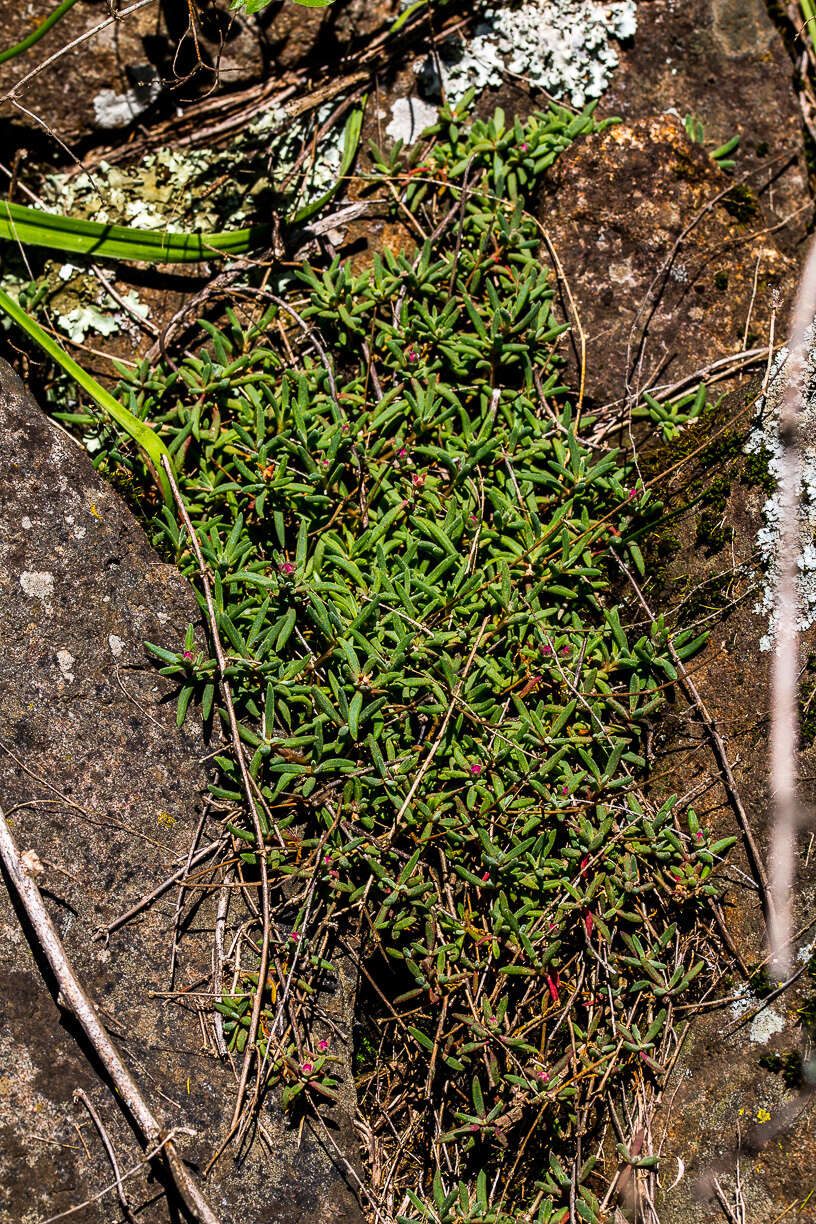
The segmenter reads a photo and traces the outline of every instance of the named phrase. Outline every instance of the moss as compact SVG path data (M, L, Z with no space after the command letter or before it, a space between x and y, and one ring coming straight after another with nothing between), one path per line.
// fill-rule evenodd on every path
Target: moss
M786 1086L790 1088L800 1088L803 1083L803 1071L801 1055L793 1050L783 1054L771 1053L762 1055L759 1060L759 1065L765 1069L781 1075Z
M750 454L745 457L741 479L747 485L761 488L768 496L773 493L776 487L776 482L769 470L770 453L763 448Z
M755 217L760 209L757 197L753 191L744 184L735 184L723 198L721 204L730 215L741 224L747 223Z

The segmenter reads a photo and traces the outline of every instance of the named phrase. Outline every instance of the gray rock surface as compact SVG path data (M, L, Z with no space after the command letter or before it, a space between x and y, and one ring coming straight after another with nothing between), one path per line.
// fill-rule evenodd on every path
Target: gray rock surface
M64 141L71 142L99 131L115 131L138 121L159 98L169 99L180 78L198 69L200 87L211 89L215 81L228 87L258 79L263 67L263 36L255 20L230 15L228 4L211 4L197 9L197 44L202 64L198 65L193 39L187 35L189 19L188 6L148 4L111 23L107 5L94 0L81 0L28 52L14 57L1 67L3 96L49 58L70 46L50 67L21 84L19 100L25 110L0 99L0 117L37 131L43 121ZM38 26L53 10L50 0L30 0L4 6L0 47L13 46Z
M587 338L587 399L594 408L623 397L627 363L637 357L646 319L648 326L641 382L672 383L741 348L747 329L747 348L767 344L773 291L778 290L777 334L782 334L814 205L809 188L803 126L790 53L761 0L650 0L639 4L637 35L625 45L598 114L621 117L623 127L575 144L557 162L539 215L562 262ZM735 135L740 137L732 173L724 173L709 155ZM691 143L682 124L689 115L702 126L703 144ZM689 226L666 276L660 275L675 245ZM735 193L697 215L731 184ZM570 376L577 382L577 357L572 353Z
M128 509L93 470L84 451L44 416L7 365L0 362L0 692L0 800L21 850L33 848L47 867L40 886L70 958L110 1028L147 1099L166 1125L195 1128L180 1144L184 1156L202 1168L228 1128L236 1090L232 1069L214 1056L208 999L215 897L206 892L184 919L175 987L188 995L176 1001L152 992L168 992L175 888L104 942L92 940L93 931L127 909L185 862L188 848L206 808L206 743L195 717L178 731L171 683L159 677L143 651L145 639L179 649L187 625L199 618L194 594L178 572L158 559ZM104 1119L123 1170L139 1163L141 1151L111 1089L100 1079L74 1023L57 1005L54 984L40 963L5 877L0 884L0 1224L33 1224L97 1194L112 1178L98 1135L72 1093L83 1087ZM224 1224L284 1224L312 1220L352 1223L361 1212L324 1141L306 1126L300 1141L271 1096L262 1115L272 1152L256 1142L240 1164L229 1151L217 1164L206 1185ZM346 1093L332 1125L337 1144L353 1154L350 1051L341 1034L350 1032L354 996L347 981L327 1006L342 1031L331 1039ZM177 1221L158 1183L141 1171L126 1184L139 1221ZM114 1195L72 1217L90 1224L118 1218ZM207 812L201 844L218 835L219 825ZM228 920L233 931L246 916L235 899Z

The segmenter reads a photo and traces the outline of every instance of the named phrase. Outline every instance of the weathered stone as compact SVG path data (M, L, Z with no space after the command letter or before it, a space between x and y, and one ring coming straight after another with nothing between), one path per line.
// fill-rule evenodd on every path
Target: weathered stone
M748 347L767 342L774 287L779 290L779 325L784 325L785 308L795 288L798 264L795 253L786 253L773 230L776 215L768 204L769 172L744 181L725 174L702 147L690 141L679 118L662 113L614 126L573 146L557 161L541 204L541 216L564 269L587 339L587 401L597 408L621 400L628 386L644 388L654 382L669 384L719 359L742 350L746 326ZM577 358L573 355L572 379L577 383ZM799 184L808 207L804 179Z
M191 1126L197 1134L180 1139L183 1154L201 1169L228 1130L235 1094L233 1071L211 1053L210 972L215 898L203 891L199 902L184 910L175 989L190 992L179 1001L167 998L175 888L103 942L91 936L183 864L206 803L208 745L195 718L176 729L172 683L158 676L145 654L144 640L179 649L188 623L199 620L194 594L176 570L160 561L122 501L94 472L83 450L42 414L5 363L0 368L0 594L2 722L0 726L0 800L21 850L34 849L47 868L39 884L68 954L109 1026L145 1095L166 1126ZM112 1178L99 1138L72 1094L80 1086L91 1096L111 1135L123 1170L139 1163L140 1149L114 1095L100 1078L75 1022L58 1008L54 983L28 939L28 928L4 879L0 897L0 1224L30 1224L97 1194ZM256 1142L238 1165L225 1153L206 1182L223 1223L293 1224L305 1220L357 1222L361 1213L325 1140L307 1125L300 1140L271 1096L261 1115L273 1152ZM344 1093L330 1123L338 1146L353 1151L349 1034L354 1000L353 982L345 978L326 1007L338 1026L330 1041ZM134 1210L162 1190L141 1172L126 1183ZM138 1219L163 1222L178 1218L160 1194ZM90 1222L110 1219L110 1198L77 1217ZM246 916L233 893L226 943ZM220 831L208 815L201 834L201 845Z
M650 1125L661 1152L660 1194L656 1206L661 1224L688 1224L725 1218L717 1202L714 1178L733 1206L738 1164L747 1221L768 1224L783 1217L810 1221L816 1150L813 1125L814 1093L799 1057L812 1041L816 983L806 972L776 999L768 999L759 974L749 982L724 948L718 966L707 952L708 967L721 973L713 990L707 990L699 1014L676 1010L672 1021L677 1032L690 1017L692 1026L662 1094L662 1105ZM651 601L673 624L672 607L688 622L690 600L700 599L694 619L711 629L711 643L687 665L723 740L739 793L764 862L768 865L771 822L769 771L770 654L758 646L768 627L768 615L754 610L762 582L757 570L757 535L767 492L757 483L758 469L741 455L741 441L748 433L761 378L729 396L710 420L701 422L664 455L660 465L673 473L659 480L660 498L673 510L665 528L665 586ZM658 805L670 795L697 792L691 804L713 838L736 836L737 842L717 869L723 915L743 964L757 971L766 957L764 913L741 831L703 724L678 691L668 693L671 703L656 736L651 796ZM799 840L796 879L792 897L794 931L805 930L793 947L793 970L801 970L815 948L813 924L816 889L810 867L811 830ZM698 528L715 492L718 516L729 532L715 558L702 547ZM804 809L812 812L816 759L813 735L804 734L799 765ZM816 634L812 628L802 638L801 659L816 648ZM802 670L803 703L812 689L811 672ZM680 456L697 453L696 462L679 463ZM711 916L713 947L720 938ZM793 1083L798 1069L804 1083Z
M196 38L188 33L189 13L187 5L148 5L115 22L108 22L108 7L92 0L81 0L32 49L2 65L2 93L6 93L45 60L75 40L103 25L93 36L61 54L54 64L22 85L18 97L24 111L7 101L0 103L0 117L41 133L40 119L66 143L100 132L121 129L135 122L163 98L168 102L183 79L194 74L193 94L199 86L232 85L257 79L263 67L262 35L255 21L230 14L226 5L203 4L197 14ZM53 10L49 0L29 0L27 4L11 6L3 13L3 47L13 45L28 35Z

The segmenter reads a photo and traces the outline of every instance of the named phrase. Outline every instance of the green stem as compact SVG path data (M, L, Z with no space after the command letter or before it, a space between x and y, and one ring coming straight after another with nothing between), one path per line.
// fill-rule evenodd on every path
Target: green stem
M0 51L0 64L25 52L45 35L53 25L63 17L77 1L75 0L62 0L61 4L30 34L17 43L3 51Z
M151 428L123 406L72 358L64 350L36 321L31 315L4 291L0 289L0 306L40 347L43 351L63 368L70 376L142 448L149 460L167 502L173 504L172 492L162 464L162 457L167 456L172 468L172 460L165 445Z

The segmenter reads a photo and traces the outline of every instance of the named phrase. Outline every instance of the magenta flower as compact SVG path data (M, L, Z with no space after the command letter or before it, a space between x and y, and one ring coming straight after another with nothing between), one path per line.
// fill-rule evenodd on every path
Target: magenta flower
M328 1048L328 1040L321 1040L318 1044L318 1048L322 1051L326 1051Z
M470 766L470 771L471 775L476 776L480 775L482 771L482 767L481 764L475 763Z
M486 882L490 879L489 872L485 871L482 876L482 882Z
M399 457L403 458L407 456L407 450L405 447L401 447L398 453Z
M562 647L560 652L562 657L570 653L570 646L566 645Z
M297 932L294 932L290 933L290 938L292 941L296 941L299 939L299 935Z
M182 657L187 661L192 661L194 657L193 653L189 650L185 649L182 653Z
M342 428L342 432L347 432L349 428L349 427L348 423L343 423Z
M543 1071L538 1073L538 1078L543 1081L549 1081L549 1074Z
M304 1062L302 1066L302 1071L306 1074L310 1073L313 1069L312 1064L308 1062Z
M417 353L412 349L407 352L407 358L410 363L414 363L417 359Z
M562 792L563 796L568 794L568 786L563 784L562 788Z
M548 656L553 654L552 647L548 644L546 644L541 647L541 653Z
M292 563L288 562L283 562L279 567L280 572L284 575L290 575L295 572L295 567Z
M701 830L696 833L696 837L698 841L702 841L703 839L703 834Z
M637 496L637 489L631 488L628 495L629 501Z
M528 145L526 142L522 142L519 146L520 150L524 152L528 151Z

